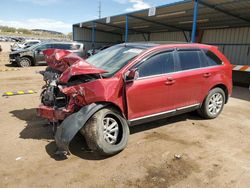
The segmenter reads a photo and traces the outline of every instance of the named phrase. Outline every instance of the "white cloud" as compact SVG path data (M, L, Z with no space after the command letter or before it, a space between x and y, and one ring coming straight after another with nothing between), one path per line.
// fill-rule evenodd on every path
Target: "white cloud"
M70 32L71 32L72 28L72 25L68 23L66 23L62 21L50 19L40 18L36 19L20 20L16 20L8 21L0 20L0 25L5 26L13 27L17 28L36 29L40 29L51 30L65 33Z
M21 2L31 3L44 6L48 5L55 4L62 2L64 0L15 0Z
M114 1L119 3L121 4L125 4L129 3L133 5L125 10L127 11L134 11L144 9L150 8L151 7L149 3L144 2L144 0L114 0Z
M127 0L131 3L133 3L132 7L126 9L126 11L134 11L144 9L150 8L150 4L147 3L142 0Z

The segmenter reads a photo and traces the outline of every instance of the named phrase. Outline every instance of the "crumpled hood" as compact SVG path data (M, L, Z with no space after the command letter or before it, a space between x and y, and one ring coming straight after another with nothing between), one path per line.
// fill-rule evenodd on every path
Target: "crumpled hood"
M74 54L70 52L65 50L53 49L46 49L48 50L44 50L43 52L45 56L45 61L47 62L48 66L58 71L63 72L69 67L76 62L81 60L81 58ZM66 61L69 60L70 58L70 61Z
M62 83L67 83L72 76L88 74L100 74L108 72L106 71L98 68L88 63L80 57L73 53L65 50L53 49L49 49L42 52L46 55L45 59L47 63L50 67L59 71L63 73L61 75L58 82Z

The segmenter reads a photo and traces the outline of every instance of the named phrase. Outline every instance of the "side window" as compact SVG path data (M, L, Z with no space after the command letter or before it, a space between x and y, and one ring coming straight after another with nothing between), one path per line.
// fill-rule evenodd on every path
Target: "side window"
M71 44L63 44L63 49L68 50L72 49L71 48Z
M32 42L29 42L24 45L26 46L31 46L32 44Z
M73 45L69 44L65 44L61 43L63 44L55 44L55 48L59 49L70 50L71 50L71 46Z
M62 44L54 44L54 48L59 49L63 49Z
M210 66L221 65L222 63L222 61L212 52L208 50L204 50L208 61L208 65Z
M36 44L40 42L31 42L31 45L35 45Z
M40 45L40 46L36 48L36 50L43 51L50 48L53 48L51 44L43 44L45 45Z
M46 45L46 49L53 48L53 45L51 44L46 44L45 47Z
M168 73L173 72L175 71L175 67L174 62L173 52L165 52L156 55L152 57L147 60L142 64L138 67L139 73L139 77L143 77L155 75Z
M181 70L186 70L199 68L207 66L206 60L203 58L202 57L202 52L198 50L182 50L178 51L178 53L180 62L180 66Z

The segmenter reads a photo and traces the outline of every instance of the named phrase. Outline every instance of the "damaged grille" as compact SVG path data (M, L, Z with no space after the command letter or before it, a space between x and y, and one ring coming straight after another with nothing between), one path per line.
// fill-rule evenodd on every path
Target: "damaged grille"
M61 92L60 93L60 89L56 86L51 86L47 88L41 93L41 100L44 105L53 107L58 108L64 107L68 104L68 100L69 100L67 96Z

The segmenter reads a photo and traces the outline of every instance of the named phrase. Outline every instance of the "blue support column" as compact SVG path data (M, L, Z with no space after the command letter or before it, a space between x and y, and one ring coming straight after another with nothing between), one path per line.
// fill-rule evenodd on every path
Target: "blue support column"
M128 15L126 15L126 20L125 33L125 43L129 42L128 41Z
M194 0L194 7L193 22L192 31L191 42L194 43L196 42L196 37L197 23L198 8L198 0Z
M94 50L95 46L95 22L92 22L92 36L91 34L92 38L92 47Z

